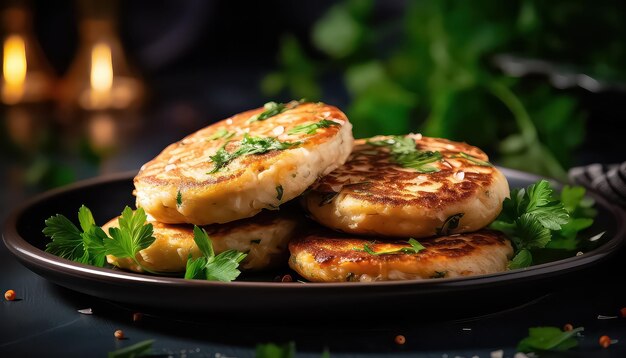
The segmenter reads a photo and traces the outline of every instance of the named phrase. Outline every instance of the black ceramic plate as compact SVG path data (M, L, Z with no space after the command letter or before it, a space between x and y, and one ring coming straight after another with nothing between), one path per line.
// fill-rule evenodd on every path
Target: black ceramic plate
M80 205L85 204L92 210L99 224L120 213L123 206L134 204L132 177L133 173L85 181L68 187L46 193L25 204L8 218L3 231L3 239L10 251L28 268L56 284L93 296L126 304L169 310L210 313L219 312L282 312L305 308L309 313L330 311L359 312L392 304L395 308L434 305L464 309L458 302L480 302L494 308L493 303L502 302L503 295L519 297L523 300L530 299L529 292L537 294L539 287L552 287L569 274L602 261L619 247L626 237L625 216L623 211L599 197L595 197L598 216L589 234L606 231L596 247L581 255L530 267L526 269L473 277L411 281L312 284L273 282L274 272L251 280L226 283L150 276L85 265L59 258L43 251L47 239L41 233L45 219L58 212L74 219ZM512 187L522 187L534 182L540 178L522 172L502 169Z

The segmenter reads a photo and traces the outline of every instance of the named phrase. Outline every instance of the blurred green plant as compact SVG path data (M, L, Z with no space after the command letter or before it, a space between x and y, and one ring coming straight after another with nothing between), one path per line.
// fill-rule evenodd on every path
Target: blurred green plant
M266 96L290 95L295 98L320 99L323 95L321 83L330 76L338 74L350 99L346 112L353 123L355 137L366 137L378 134L401 134L417 130L427 135L465 141L486 149L499 164L565 180L567 168L572 165L572 152L582 143L585 133L585 116L580 110L576 98L551 87L546 81L531 82L506 76L489 64L490 57L502 53L514 53L522 48L525 56L556 59L558 54L568 56L577 51L575 58L585 65L595 65L599 73L618 76L612 69L621 62L598 58L595 52L581 53L576 38L562 38L563 26L576 27L588 9L563 0L546 3L535 0L520 0L503 3L495 1L408 1L402 18L384 22L373 22L374 2L370 0L345 0L332 6L314 25L311 35L312 43L326 58L315 60L306 54L301 44L292 36L284 37L279 55L279 70L266 75L260 87ZM625 47L603 40L602 45L611 46L612 59L626 59ZM601 6L594 13L610 16L612 22L601 26L626 28L616 21L611 7Z

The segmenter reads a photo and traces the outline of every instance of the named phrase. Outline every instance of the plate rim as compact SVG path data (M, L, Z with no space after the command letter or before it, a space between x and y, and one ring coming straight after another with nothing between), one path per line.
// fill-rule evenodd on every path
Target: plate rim
M30 270L32 265L40 269L68 276L123 285L138 282L149 285L172 285L192 289L204 288L208 289L215 288L241 289L258 288L318 291L327 289L332 290L337 288L352 289L399 287L404 288L452 289L460 287L478 287L486 285L506 284L527 278L537 276L547 278L582 269L594 263L603 261L623 245L626 238L626 211L606 199L591 189L587 188L587 194L614 216L617 228L614 236L598 247L581 255L520 269L489 274L431 280L403 280L393 281L310 283L289 285L281 282L261 281L239 281L227 282L196 280L186 280L182 278L149 275L97 267L68 260L46 252L32 245L17 232L17 221L27 209L52 197L72 191L117 181L130 180L136 175L136 171L126 171L83 180L39 194L21 204L11 212L3 224L2 239L9 252ZM535 181L545 178L558 187L564 185L553 179L522 171L498 166L506 177L512 176L524 180Z

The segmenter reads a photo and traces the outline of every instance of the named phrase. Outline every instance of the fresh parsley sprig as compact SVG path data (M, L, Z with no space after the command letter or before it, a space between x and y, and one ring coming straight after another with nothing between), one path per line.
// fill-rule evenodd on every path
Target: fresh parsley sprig
M578 236L579 232L591 226L597 213L593 207L594 203L593 199L585 196L586 191L584 187L578 186L564 186L561 191L559 198L570 215L570 221L562 226L561 230L553 233L552 240L548 243L546 247L552 249L571 250L578 250L581 242Z
M258 114L254 115L249 118L247 122L250 123L257 121L262 121L279 114L287 110L287 104L274 102L272 101L264 104L264 111Z
M287 132L290 134L302 134L300 133L309 134L315 134L317 131L317 129L324 128L329 128L332 126L342 126L337 122L325 119L323 119L318 122L309 124L304 124L296 126Z
M553 199L553 191L548 181L542 180L523 189L513 189L510 194L510 198L504 199L503 208L499 216L489 227L502 231L510 238L514 245L516 254L510 264L510 268L520 268L529 266L533 263L531 250L545 248L553 237L553 231L560 231L562 227L570 222L570 215L564 207L562 201Z
M45 222L46 227L43 230L44 235L52 239L46 246L45 251L63 258L83 263L102 267L104 265L105 257L102 239L107 236L102 229L96 226L91 211L83 205L78 212L78 217L81 229L80 231L69 219L63 215L58 214L49 218Z
M109 228L109 236L97 225L90 210L84 205L79 209L78 216L82 232L68 219L64 216L59 214L51 217L45 221L46 226L43 230L44 235L52 239L46 246L46 252L71 260L100 267L104 266L107 255L112 255L118 258L129 258L144 270L148 272L155 273L142 265L136 257L137 252L151 245L154 241L152 224L145 224L147 216L141 207L135 211L126 206L119 220L119 228Z
M576 338L580 332L584 331L584 327L579 327L566 332L556 327L534 327L529 329L529 336L521 340L518 344L517 350L524 353L547 351L564 351L575 347L579 344Z
M137 253L142 250L150 246L156 239L153 235L153 224L146 224L147 216L142 208L133 211L130 207L126 206L118 220L119 227L113 227L109 229L109 234L112 240L104 240L104 246L107 254L120 258L128 258L132 260L145 271L156 274L159 273L145 267L137 258Z
M464 152L459 152L458 156L453 156L453 158L457 158L458 157L466 159L474 164L481 166L484 166L493 167L493 164L487 161L484 161L479 159Z
M279 103L271 101L264 104L264 111L258 114L251 116L247 121L247 123L250 123L258 121L262 121L294 108L305 101L305 99L302 99L298 101L291 101L287 103Z
M429 164L441 160L443 155L438 151L424 151L416 149L416 143L414 139L406 136L393 136L390 138L377 141L368 140L367 143L372 146L385 147L389 148L392 160L403 167L414 169L421 173L428 173L437 172L441 169L427 164Z
M185 275L185 279L204 279L214 281L230 282L238 277L240 273L238 269L239 263L248 255L235 250L228 250L216 255L212 246L212 242L207 233L204 229L194 226L194 241L204 256L194 259L190 257L187 262Z
M215 155L210 156L211 161L215 163L215 165L212 170L208 172L210 174L215 173L226 166L232 161L240 156L256 154L262 154L274 150L283 150L302 144L299 142L281 142L275 138L271 137L252 137L245 133L244 137L235 151L231 152L226 151L225 146L223 146L217 151Z
M385 254L415 254L425 249L425 247L416 240L412 238L408 239L408 244L412 247L406 247L394 250L377 252L371 248L370 244L364 244L362 248L353 248L354 251L366 252L366 253L377 256Z
M138 253L152 245L155 240L153 233L153 225L146 222L147 216L141 207L134 211L126 206L118 220L120 226L110 228L108 236L96 223L90 210L83 205L79 210L78 214L80 229L64 216L59 214L51 217L45 221L46 226L42 232L52 240L46 245L46 252L71 260L87 264L103 267L106 261L106 255L130 259L145 272L161 275L171 275L171 273L154 271L144 266L137 258ZM211 241L204 229L194 227L194 239L203 256L195 260L190 258L187 263L187 271L184 278L197 278L209 280L217 280L226 282L234 280L241 273L238 269L239 262L245 258L247 254L232 250L228 250L215 256Z

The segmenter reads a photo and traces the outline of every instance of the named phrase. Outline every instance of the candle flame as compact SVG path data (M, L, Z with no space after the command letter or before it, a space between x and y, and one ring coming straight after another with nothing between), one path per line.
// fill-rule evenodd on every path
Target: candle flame
M24 93L24 86L27 69L25 42L21 36L17 35L10 35L5 40L3 46L4 55L3 64L3 73L4 85L2 89L2 95L4 102L11 104L17 103L22 97Z
M111 91L113 80L113 73L111 49L107 44L99 43L93 47L91 55L91 64L90 83L93 90L101 93Z

